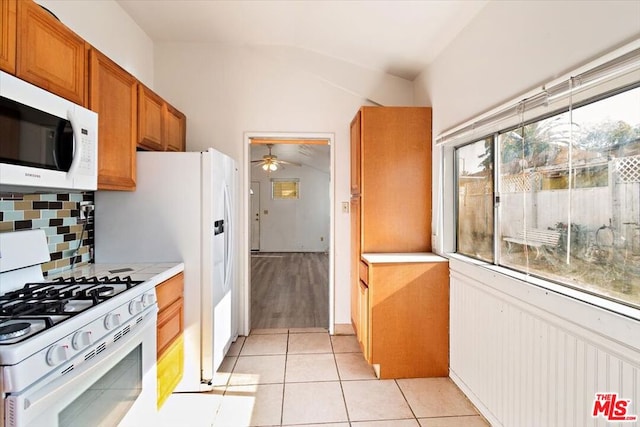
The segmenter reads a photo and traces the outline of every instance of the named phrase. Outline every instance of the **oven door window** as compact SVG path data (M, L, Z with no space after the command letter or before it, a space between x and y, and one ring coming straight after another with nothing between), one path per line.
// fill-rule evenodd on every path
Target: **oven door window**
M69 172L73 158L73 134L72 127L69 121L0 96L0 133L3 139L0 145L0 160L4 163Z
M58 426L63 427L82 427L99 425L110 426L117 425L124 417L142 391L143 362L142 357L142 344L140 344L109 371L99 379L70 404L58 414ZM97 425L96 420L102 420Z

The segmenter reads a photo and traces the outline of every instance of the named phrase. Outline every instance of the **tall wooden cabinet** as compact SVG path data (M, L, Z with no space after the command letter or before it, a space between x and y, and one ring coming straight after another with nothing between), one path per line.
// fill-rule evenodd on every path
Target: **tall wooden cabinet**
M396 378L422 376L446 376L448 367L448 264L442 259L431 255L431 107L362 107L351 122L351 269L352 273L351 302L352 322L365 358L375 367L379 377ZM367 260L368 255L385 254L394 253L392 260L379 264ZM420 262L406 262L407 256L421 254Z
M98 188L106 190L135 190L136 184L136 148L137 126L137 80L131 75L96 49L92 49L90 53L90 79L89 108L99 114L99 123Z

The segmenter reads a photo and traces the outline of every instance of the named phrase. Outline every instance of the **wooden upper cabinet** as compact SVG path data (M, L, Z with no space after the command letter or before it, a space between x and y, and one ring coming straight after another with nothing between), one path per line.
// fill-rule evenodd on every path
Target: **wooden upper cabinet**
M181 112L169 104L166 104L165 141L165 151L178 151L180 152L185 151L186 145L186 116Z
M17 4L17 43L16 76L42 88L81 105L86 105L86 82L88 46L83 39L74 33L47 11L31 0L20 0Z
M91 48L90 57L90 76L89 105L90 109L98 113L99 118L98 145L99 152L98 159L98 189L105 190L135 190L136 167L137 107L137 80L131 75L97 50Z
M0 0L0 69L9 73L15 74L16 68L16 63L17 11L17 0Z
M137 146L140 148L153 151L164 151L164 132L165 103L163 99L139 82L138 87L138 133Z
M186 141L186 116L144 85L139 82L138 89L138 130L137 147L145 150L158 151L185 151Z
M361 162L361 113L359 110L351 123L350 130L351 152L350 150L351 162L350 172L351 182L351 194L356 195L360 194Z

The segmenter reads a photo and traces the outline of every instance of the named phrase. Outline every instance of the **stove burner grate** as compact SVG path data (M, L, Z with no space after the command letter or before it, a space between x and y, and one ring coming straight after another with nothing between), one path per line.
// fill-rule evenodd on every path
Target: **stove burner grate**
M94 294L100 297L104 297L111 296L113 295L115 291L113 287L111 286L103 286L96 288L89 291L90 294Z
M24 340L70 318L88 310L123 293L144 282L133 280L131 276L121 277L117 276L89 277L78 277L58 278L45 282L28 283L20 288L9 291L0 296L0 344L4 345L13 343L17 340Z

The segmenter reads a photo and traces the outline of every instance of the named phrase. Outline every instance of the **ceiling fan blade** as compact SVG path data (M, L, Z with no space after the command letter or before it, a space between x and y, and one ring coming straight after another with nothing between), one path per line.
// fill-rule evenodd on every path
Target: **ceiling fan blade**
M282 160L278 160L278 163L280 163L295 166L299 167L302 166L300 163L286 161Z

